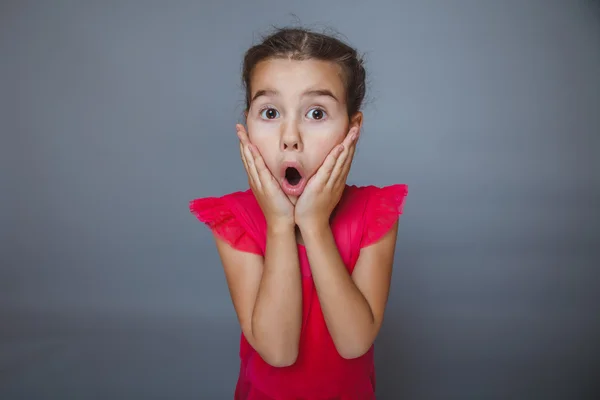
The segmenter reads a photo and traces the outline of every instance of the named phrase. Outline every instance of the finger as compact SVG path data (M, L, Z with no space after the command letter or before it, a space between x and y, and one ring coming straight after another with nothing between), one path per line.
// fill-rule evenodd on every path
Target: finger
M250 144L249 136L248 135L243 125L237 123L236 128L238 137L242 143L242 144L246 146L246 145Z
M325 185L328 182L329 178L335 167L338 159L341 154L344 150L344 146L345 145L341 144L333 148L332 150L325 159L323 163L315 175L315 180L319 182L319 184Z
M354 132L354 137L350 146L349 147L348 155L346 156L342 170L342 172L347 171L350 169L356 149L356 147L358 140L359 136L358 129Z
M356 147L355 143L351 148L346 159L342 168L339 176L338 176L336 184L338 185L343 184L345 185L351 168Z
M245 159L243 148L243 145L240 140L239 145L240 158L243 164L245 169L247 170L247 163Z
M266 165L257 147L253 145L250 145L250 150L253 156L254 160L255 167L259 178L262 184L266 184L271 183L274 177Z
M244 152L248 165L248 169L249 175L252 177L255 187L259 190L263 189L262 188L261 182L257 172L253 155L250 149L250 146L244 146Z
M248 164L244 151L244 145L240 142L239 146L241 159L243 163L244 168L248 176L248 181L251 186L255 185L254 184L252 176L250 172Z
M344 160L344 168L350 164L352 163L353 158L356 148L357 143L359 138L359 130L358 128L354 128L350 131L349 136L350 143L348 146L348 153Z
M354 153L355 144L357 136L356 129L352 129L347 136L344 141L344 151L340 155L335 165L333 170L328 179L328 186L333 186L343 175L346 167L351 160Z
M246 148L250 145L250 143L248 135L243 125L241 124L236 124L236 130L238 138L239 138L241 147L240 148L242 156L244 162L246 167L248 167L248 158L253 158L248 156L249 153L244 150Z
M250 172L249 169L246 155L245 154L244 148L247 144L248 141L246 133L244 127L240 124L236 124L236 131L238 138L240 142L240 155L246 171L248 173Z

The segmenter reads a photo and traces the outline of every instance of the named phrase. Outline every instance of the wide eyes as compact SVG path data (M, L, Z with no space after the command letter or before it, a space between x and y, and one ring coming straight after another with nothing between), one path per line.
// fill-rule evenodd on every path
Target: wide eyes
M326 114L324 110L320 108L312 108L307 114L308 118L314 119L316 120L320 120L324 118Z
M267 108L262 110L261 110L260 114L261 118L266 119L275 119L279 115L278 111L273 108Z
M325 111L321 108L316 107L309 110L305 117L315 120L320 120L324 119L327 115ZM271 120L275 119L279 117L279 112L275 108L269 107L261 110L260 112L260 116L262 119Z

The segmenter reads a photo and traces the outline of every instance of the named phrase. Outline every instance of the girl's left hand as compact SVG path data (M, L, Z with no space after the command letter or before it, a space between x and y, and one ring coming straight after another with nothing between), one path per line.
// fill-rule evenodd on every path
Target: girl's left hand
M328 226L331 214L337 205L343 193L355 150L356 141L358 137L358 128L352 128L341 145L334 147L316 173L309 181L303 192L299 197L295 207L294 220L300 229L323 225Z

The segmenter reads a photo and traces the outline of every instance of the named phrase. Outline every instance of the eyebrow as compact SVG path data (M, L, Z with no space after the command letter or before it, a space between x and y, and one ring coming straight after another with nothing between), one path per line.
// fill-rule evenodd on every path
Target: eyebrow
M307 96L311 97L326 96L331 98L339 103L339 101L335 95L330 90L326 89L316 89L312 90L308 90L301 94L303 98ZM281 95L278 91L270 89L263 90L258 90L252 98L252 102L259 97L264 96L273 96L275 97Z

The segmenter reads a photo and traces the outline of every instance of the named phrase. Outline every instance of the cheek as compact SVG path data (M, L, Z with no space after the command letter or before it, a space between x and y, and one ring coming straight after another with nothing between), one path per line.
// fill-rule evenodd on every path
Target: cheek
M311 147L312 151L310 152L311 156L311 169L315 171L321 166L325 159L333 149L333 148L344 141L345 134L338 134L340 135L331 136L319 140L315 140Z
M250 142L257 146L262 151L272 151L270 147L278 148L278 141L273 139L278 136L279 129L277 124L262 123L252 120L247 120L247 131Z
M319 150L317 152L321 155L323 159L332 151L334 147L340 144L344 141L346 134L345 132L341 133L328 135L326 137L320 138L315 142L315 148Z
M249 134L249 138L251 143L255 145L259 149L260 154L269 170L274 173L274 168L277 168L277 164L278 154L277 148L273 146L273 141L265 137L257 137Z

